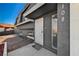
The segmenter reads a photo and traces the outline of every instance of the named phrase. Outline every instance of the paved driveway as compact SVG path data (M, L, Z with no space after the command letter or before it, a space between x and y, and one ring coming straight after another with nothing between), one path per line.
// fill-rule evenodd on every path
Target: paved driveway
M4 36L0 36L0 44L1 44L6 40L9 38L12 38L17 36L15 35L6 35Z

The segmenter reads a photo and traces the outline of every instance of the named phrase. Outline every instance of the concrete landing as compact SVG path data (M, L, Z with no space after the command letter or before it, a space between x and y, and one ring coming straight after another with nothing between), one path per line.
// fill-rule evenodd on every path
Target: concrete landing
M33 44L34 46L33 42L32 44L27 45L15 50L8 53L8 56L55 56L57 55L53 53L47 50L48 49L41 48L39 51L32 47Z

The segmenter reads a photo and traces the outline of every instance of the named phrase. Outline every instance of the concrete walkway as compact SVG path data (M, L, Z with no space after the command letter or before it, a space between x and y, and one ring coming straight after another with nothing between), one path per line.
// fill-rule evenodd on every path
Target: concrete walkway
M51 52L46 49L42 48L38 51L34 48L31 46L35 44L32 43L30 44L25 46L15 50L8 53L8 56L55 56L57 55Z

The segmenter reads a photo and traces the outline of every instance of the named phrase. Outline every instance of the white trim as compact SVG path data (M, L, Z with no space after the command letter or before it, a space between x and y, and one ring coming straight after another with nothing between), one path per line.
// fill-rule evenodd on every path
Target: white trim
M30 36L28 36L26 37L34 40L34 37Z
M46 3L37 3L37 4L33 6L30 10L29 9L27 13L26 11L23 15L24 17L31 13Z
M33 22L35 21L33 20L26 20L16 25L17 26L21 25L30 21Z
M7 42L4 42L4 49L3 56L7 56Z

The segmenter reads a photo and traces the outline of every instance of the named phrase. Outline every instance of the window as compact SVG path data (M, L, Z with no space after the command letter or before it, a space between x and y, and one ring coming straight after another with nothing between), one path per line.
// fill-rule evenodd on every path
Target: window
M53 15L52 16L52 46L53 48L57 48L57 15L55 14Z

